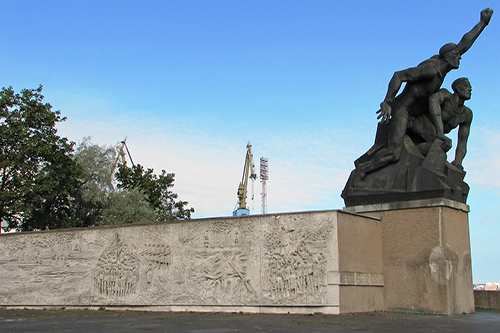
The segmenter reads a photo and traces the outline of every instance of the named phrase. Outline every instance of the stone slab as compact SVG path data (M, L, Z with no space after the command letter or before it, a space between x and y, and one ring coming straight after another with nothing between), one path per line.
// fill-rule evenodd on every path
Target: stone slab
M433 198L429 199L414 200L404 201L397 201L393 202L359 205L352 206L343 208L344 211L354 213L364 213L378 211L384 211L415 208L436 207L440 206L454 208L466 212L470 212L470 207L466 204L445 198Z

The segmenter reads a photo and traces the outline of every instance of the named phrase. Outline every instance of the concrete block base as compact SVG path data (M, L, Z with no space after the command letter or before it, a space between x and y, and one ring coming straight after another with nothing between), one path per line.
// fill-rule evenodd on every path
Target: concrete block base
M384 302L386 311L417 311L448 315L474 312L474 302L468 217L468 206L446 199L432 200L415 201L376 205L350 207L345 210L379 218L382 222L383 264L384 268Z

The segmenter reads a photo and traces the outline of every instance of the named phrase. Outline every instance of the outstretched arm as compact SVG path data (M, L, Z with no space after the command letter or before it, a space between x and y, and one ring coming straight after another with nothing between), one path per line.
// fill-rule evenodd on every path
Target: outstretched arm
M461 40L457 46L458 50L461 55L465 53L472 45L487 25L488 25L493 13L493 9L487 8L481 11L480 22L476 24L472 30L464 35Z

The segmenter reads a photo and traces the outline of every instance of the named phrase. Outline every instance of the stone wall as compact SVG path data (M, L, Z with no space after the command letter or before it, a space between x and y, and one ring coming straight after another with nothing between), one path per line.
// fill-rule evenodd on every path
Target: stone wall
M500 310L500 291L489 291L475 290L474 292L475 308L477 309Z
M458 314L474 312L467 206L447 202L392 203L387 207L354 206L355 212L327 211L205 219L169 223L50 231L0 235L0 278L3 283L0 293L0 306L54 306L113 307L176 311L235 311L273 313L312 313L319 312L331 314L378 311L417 311L440 314Z
M338 211L323 211L274 215L205 219L170 223L63 230L0 235L0 279L4 282L0 294L0 306L94 306L137 307L179 311L232 311L292 313L337 313L382 310L383 303L382 249L379 220Z

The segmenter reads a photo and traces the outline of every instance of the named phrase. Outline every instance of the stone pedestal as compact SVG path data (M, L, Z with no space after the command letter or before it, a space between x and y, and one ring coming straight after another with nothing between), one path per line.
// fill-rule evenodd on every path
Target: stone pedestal
M427 313L450 314L474 313L474 301L471 266L471 257L468 218L468 206L448 199L430 199L426 200L374 205L348 207L344 210L380 218L382 223L382 233L384 277L384 302L386 311L422 311Z

